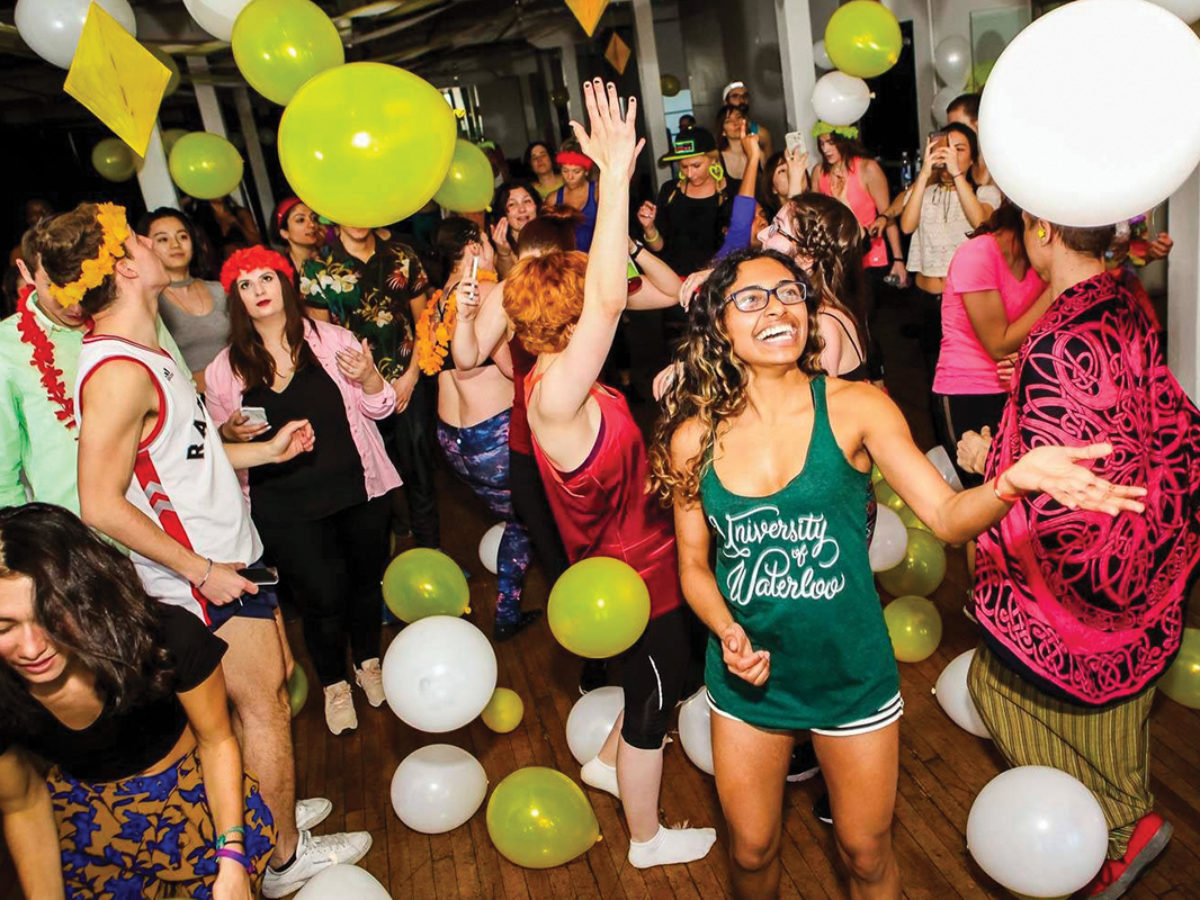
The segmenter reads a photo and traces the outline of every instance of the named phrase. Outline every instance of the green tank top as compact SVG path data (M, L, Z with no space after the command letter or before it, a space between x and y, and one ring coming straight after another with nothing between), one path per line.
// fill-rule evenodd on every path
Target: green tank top
M866 521L871 479L848 464L830 429L823 376L811 381L814 415L808 455L800 472L781 491L767 497L743 497L724 488L709 458L700 481L700 497L706 518L716 534L716 579L734 620L744 628L754 648L771 651L771 670L766 684L758 688L727 671L718 637L710 635L706 657L706 685L717 710L757 726L781 729L834 728L871 717L896 697L899 689L898 671L868 559Z

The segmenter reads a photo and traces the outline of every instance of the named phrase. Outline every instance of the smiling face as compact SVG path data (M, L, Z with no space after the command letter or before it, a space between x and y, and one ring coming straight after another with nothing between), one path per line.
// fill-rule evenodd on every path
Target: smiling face
M306 248L311 248L317 246L323 233L323 229L314 211L302 202L290 209L280 230L280 236L290 244L294 244Z
M239 274L235 284L238 295L252 320L260 320L283 314L284 310L283 294L278 273L268 268L260 268Z
M787 305L775 294L771 294L765 307L757 311L742 312L733 301L727 302L724 313L724 324L730 339L734 355L749 367L760 366L795 365L804 352L807 339L808 309L804 302ZM737 278L725 293L727 300L742 291L754 289L776 289L795 280L794 274L778 261L766 256L746 261L739 266Z
M756 237L763 249L773 250L788 256L795 256L797 244L794 222L789 207L786 205L781 208L772 221L764 226L758 233Z
M581 166L575 165L565 164L560 167L560 173L567 187L573 189L578 189L587 183L587 170Z
M527 224L537 216L538 208L535 199L523 188L516 187L509 192L505 205L504 214L507 218L510 231L517 233Z
M551 174L553 171L553 161L547 146L540 144L532 146L529 156L529 161L530 167L535 175L540 176Z
M185 277L193 257L194 249L190 232L186 226L180 219L173 217L164 217L154 220L150 225L147 235L152 242L156 253L170 274Z
M34 614L34 581L24 574L0 578L0 658L30 684L43 684L52 682L61 676L69 661L68 655L58 649Z

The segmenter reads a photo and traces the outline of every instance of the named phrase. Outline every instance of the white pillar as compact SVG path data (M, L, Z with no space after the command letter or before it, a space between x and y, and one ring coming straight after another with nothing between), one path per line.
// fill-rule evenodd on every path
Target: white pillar
M775 7L788 131L797 130L808 136L817 119L811 105L811 95L816 82L815 65L812 49L814 41L808 4L797 0L775 0ZM776 138L777 147L782 147L782 138Z
M1168 324L1169 332L1168 365L1192 401L1200 402L1200 168L1197 168L1172 196L1169 203L1170 232L1175 244L1168 263Z
M264 234L270 234L270 217L274 209L275 202L259 136L259 131L254 115L247 87L236 87L234 94L235 103L246 148L246 152L255 184L260 210L260 220L265 229Z
M138 181L147 211L161 207L179 208L179 200L168 169L168 165L159 127L156 123L151 135L144 159L138 171Z
M583 103L581 84L577 60L575 44L570 38L565 38L559 46L562 72L569 99L568 108L569 117L586 125L586 109Z
M634 26L638 69L642 95L639 100L647 132L646 136L651 162L649 166L656 192L661 185L665 172L670 170L657 166L655 162L669 151L667 130L661 86L661 79L651 0L633 0Z
M221 110L215 87L208 79L210 72L206 58L202 56L187 56L186 60L189 73L198 77L193 82L194 91L205 131L228 139L228 134ZM239 184L235 192L243 206L250 207L249 198L243 182Z

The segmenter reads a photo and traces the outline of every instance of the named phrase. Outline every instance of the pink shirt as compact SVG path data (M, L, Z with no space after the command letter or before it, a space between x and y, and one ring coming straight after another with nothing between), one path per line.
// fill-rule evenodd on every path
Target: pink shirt
M1016 281L993 235L987 234L966 241L957 249L950 264L942 297L942 334L940 354L933 385L933 392L946 395L996 394L1006 391L998 379L996 362L982 345L968 317L961 295L973 292L998 291L1009 323L1020 317L1041 294L1046 285L1031 267L1022 281Z
M383 390L375 394L365 394L359 384L344 377L337 368L336 353L340 350L362 351L361 345L351 332L339 326L314 320L305 332L306 341L322 367L336 385L343 400L350 432L361 459L368 499L378 497L401 485L401 480L387 454L378 430L372 420L382 420L393 414L396 400L393 388L385 381ZM241 407L244 385L233 372L229 360L229 348L225 347L205 370L205 402L211 418L219 426ZM238 472L245 495L249 497L245 470Z

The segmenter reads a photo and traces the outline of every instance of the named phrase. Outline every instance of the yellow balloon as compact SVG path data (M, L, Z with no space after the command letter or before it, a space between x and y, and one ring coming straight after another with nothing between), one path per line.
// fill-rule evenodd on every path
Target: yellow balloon
M547 619L554 637L573 654L590 658L608 658L624 652L640 638L650 619L650 599L648 589L637 571L623 561L606 557L593 557L574 564L555 582L547 606Z
M106 180L114 182L123 182L132 177L136 170L136 156L124 141L116 137L110 137L99 141L92 152L91 158L94 169Z
M881 478L874 483L874 488L873 488L878 504L888 507L899 514L901 510L906 509L906 505L904 502L889 484Z
M944 545L944 542L934 534L932 528L925 523L907 506L903 506L898 512L899 517L906 528L921 530L934 536L938 541Z
M929 657L938 648L942 635L942 621L935 605L925 598L913 596L901 596L884 607L884 616L897 660L905 662L919 662Z
M146 45L145 48L161 63L167 68L170 74L169 80L163 94L163 98L169 97L177 91L181 80L181 75L178 65L171 55L157 46Z
M345 63L344 48L336 27L323 10L309 0L253 0L238 16L232 31L232 51L238 68L251 87L268 99L280 105L287 105L304 83L319 73Z
M526 767L511 773L496 786L488 803L486 819L489 836L498 852L515 864L530 868L549 868L565 864L585 852L599 840L599 826L595 814L581 788L563 773L544 767Z
M296 717L304 707L308 696L309 686L306 674L303 668L299 663L295 663L292 675L289 679L287 685L289 696L289 702L292 718Z
M490 161L481 149L469 141L458 139L456 143L452 161L444 181L434 196L434 200L446 210L459 213L480 212L489 208L493 193L493 173Z
M878 573L877 577L881 586L895 597L910 595L926 597L933 593L943 580L946 569L945 550L936 537L929 533L915 528L908 528L908 542L905 558L894 568Z
M1175 701L1194 709L1200 709L1200 628L1185 628L1179 652L1158 685L1162 692Z
M524 705L520 695L511 689L498 687L482 712L481 717L485 725L490 729L499 733L508 733L516 729L522 720L524 711Z

